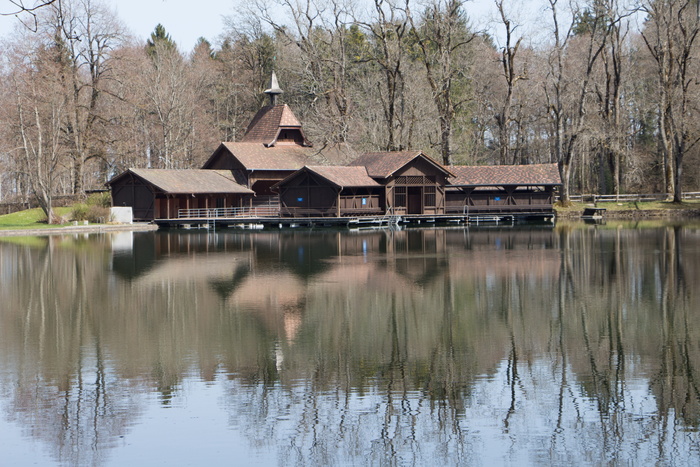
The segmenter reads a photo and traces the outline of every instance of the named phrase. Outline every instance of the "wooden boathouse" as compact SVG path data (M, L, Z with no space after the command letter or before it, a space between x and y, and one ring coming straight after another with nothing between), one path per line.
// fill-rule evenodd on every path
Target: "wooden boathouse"
M390 212L394 215L436 215L445 213L445 188L447 184L447 179L453 175L450 171L438 163L421 151L404 151L402 152L381 152L364 154L354 161L353 165L362 166L366 168L368 175L384 187L385 212Z
M561 184L560 175L556 164L534 164L532 165L471 166L454 166L449 168L455 175L446 188L447 207L445 212L453 214L476 215L486 214L495 215L505 213L518 216L548 217L554 214L553 206L556 190Z
M274 72L267 93L271 101L256 114L240 142L221 142L201 169L177 170L155 169L129 169L109 181L114 206L132 206L135 220L152 221L164 226L309 226L320 225L358 226L402 223L459 223L539 218L554 219L554 195L561 182L556 164L504 166L443 166L421 151L373 152L358 156L346 146L315 148L307 138L300 122L287 105L276 103L281 92Z
M375 216L384 214L384 187L368 175L365 166L306 166L291 175L271 188L279 192L280 208L279 213L281 217L336 217L359 216Z
M194 169L179 170L159 169L129 169L110 180L108 184L111 189L113 206L128 206L132 207L134 221L154 221L177 218L182 210L199 210L239 208L250 205L253 195L253 191L236 183L230 171Z

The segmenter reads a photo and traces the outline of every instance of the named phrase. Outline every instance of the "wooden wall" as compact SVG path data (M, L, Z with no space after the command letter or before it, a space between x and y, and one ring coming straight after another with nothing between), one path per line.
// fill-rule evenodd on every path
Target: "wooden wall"
M443 214L445 210L445 188L446 180L445 173L423 159L416 159L398 172L386 182L386 191L387 209L391 209L393 214L400 215L423 214Z
M448 189L446 196L446 212L451 213L474 212L502 212L506 211L519 212L553 212L554 192L554 187L545 187L537 189L532 189L513 187L493 188L476 190L472 188L459 189L455 188Z
M352 215L378 215L383 213L382 198L382 187L372 188L366 188L362 187L341 189L334 185L330 185L327 181L312 173L302 171L299 175L288 181L279 188L281 212L281 216L298 217L336 217Z
M134 220L141 221L149 221L155 219L155 192L152 186L133 174L129 173L111 186L112 202L113 206L132 206Z

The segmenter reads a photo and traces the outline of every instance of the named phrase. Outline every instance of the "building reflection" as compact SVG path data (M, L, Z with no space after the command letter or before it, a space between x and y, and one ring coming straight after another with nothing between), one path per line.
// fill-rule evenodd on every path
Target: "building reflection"
M165 406L185 390L182 383L193 376L212 383L223 377L232 383L229 405L237 424L264 431L270 422L241 408L236 394L248 387L260 405L275 405L273 388L285 388L289 405L300 390L309 409L329 402L341 412L308 418L306 405L296 413L299 437L322 426L337 433L341 413L351 418L357 408L350 394L374 394L376 420L394 420L394 432L384 422L354 435L375 439L378 454L402 437L409 444L411 426L420 415L446 423L438 430L463 430L484 404L502 407L489 416L500 420L503 433L522 425L526 406L536 405L537 387L546 387L553 406L552 443L581 423L570 406L592 405L599 416L593 423L610 453L627 441L626 434L637 429L629 413L631 386L644 386L656 402L659 418L672 417L696 433L700 415L694 373L699 356L698 271L700 263L697 230L675 227L634 230L605 226L565 227L554 229L427 229L357 232L272 231L192 232L50 240L30 246L0 244L3 308L0 320L1 383L12 411L36 437L54 446L57 458L70 462L90 444L108 449L138 421L147 393L156 391ZM500 386L504 406L482 391L496 381ZM458 443L449 450L470 450L468 434ZM546 378L536 374L539 365L547 365Z

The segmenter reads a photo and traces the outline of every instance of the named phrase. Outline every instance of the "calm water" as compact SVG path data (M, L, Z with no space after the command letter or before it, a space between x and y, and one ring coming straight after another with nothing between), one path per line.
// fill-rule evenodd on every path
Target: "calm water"
M347 232L321 231L235 231L223 233L133 233L82 237L2 239L0 243L0 465L427 465L630 464L697 465L700 460L700 229L697 225L632 227L624 225L591 226L558 224L555 228L462 229Z

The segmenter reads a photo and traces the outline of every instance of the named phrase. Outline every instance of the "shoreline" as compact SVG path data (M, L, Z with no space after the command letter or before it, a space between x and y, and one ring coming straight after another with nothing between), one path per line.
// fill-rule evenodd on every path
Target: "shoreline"
M606 210L603 219L612 220L630 220L665 219L669 220L678 219L678 220L687 219L700 218L700 209L689 208L683 209L642 209ZM581 219L583 210L573 210L559 211L555 210L557 219L574 220Z
M101 233L108 232L141 232L156 231L160 228L156 224L148 223L135 223L131 224L99 224L25 229L0 229L0 237L37 236L46 236ZM607 210L603 218L605 220L636 220L659 219L687 219L700 218L700 208L696 209L651 209L647 210L641 209ZM582 210L566 210L560 211L555 209L556 220L582 220Z
M141 232L154 231L158 230L158 226L154 224L144 223L136 223L132 224L97 224L48 228L16 229L0 230L0 237L33 236L70 235L75 234L88 234L108 232Z

